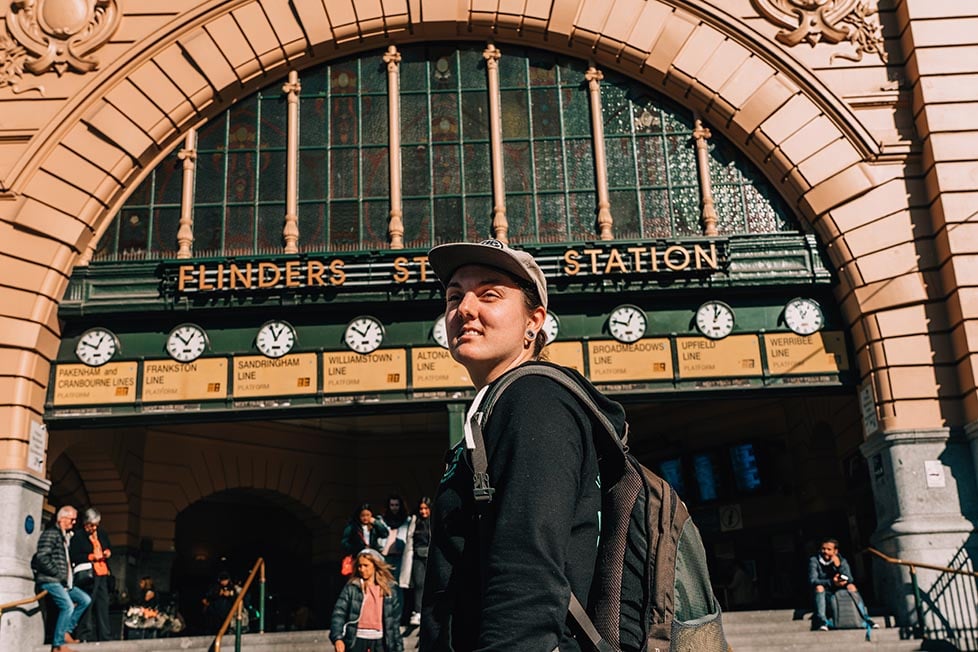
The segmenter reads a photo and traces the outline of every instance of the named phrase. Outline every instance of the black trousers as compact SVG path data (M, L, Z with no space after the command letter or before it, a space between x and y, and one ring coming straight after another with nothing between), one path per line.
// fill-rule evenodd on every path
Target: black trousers
M385 648L382 639L372 640L357 638L349 652L385 652Z
M76 630L76 637L83 641L108 641L114 638L110 630L109 615L109 576L95 576L93 584L88 592L92 599L91 605L82 618Z

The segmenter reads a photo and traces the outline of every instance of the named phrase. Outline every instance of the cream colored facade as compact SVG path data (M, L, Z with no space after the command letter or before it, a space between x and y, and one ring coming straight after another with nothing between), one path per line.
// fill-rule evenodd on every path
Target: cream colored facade
M586 59L646 84L701 114L711 129L724 134L750 157L816 234L839 275L835 293L854 345L860 382L869 399L864 420L878 423L862 448L868 457L881 453L888 479L875 488L879 528L874 538L892 555L943 564L967 541L973 528L978 457L978 295L973 279L978 257L978 157L978 9L963 0L881 0L878 16L848 15L882 24L884 56L846 41L833 45L823 32L795 45L759 8L769 2L695 0L530 0L523 2L376 0L120 0L34 1L39 16L77 30L79 17L96 5L118 11L118 26L107 41L78 58L97 60L98 67L85 73L62 50L36 72L0 65L0 398L0 501L6 517L0 525L0 603L31 593L29 562L37 534L25 535L24 515L39 514L48 469L31 466L30 433L43 419L46 384L59 344L58 306L70 278L138 181L193 128L249 93L295 70L337 57L393 44L443 40L529 45ZM126 487L124 442L107 457L102 505L149 498L154 486ZM22 649L16 641L37 641L37 623L5 614L0 649ZM927 492L922 461L939 459L951 468L945 488ZM0 63L39 59L8 32L0 44ZM3 2L0 15L10 26L30 3ZM121 522L112 525L135 543L139 535Z

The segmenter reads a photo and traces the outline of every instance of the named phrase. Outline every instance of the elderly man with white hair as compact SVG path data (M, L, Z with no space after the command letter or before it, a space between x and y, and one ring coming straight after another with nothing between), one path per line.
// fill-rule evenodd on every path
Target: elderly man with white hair
M69 554L70 544L77 515L77 509L67 504L57 511L55 523L40 534L37 551L32 563L38 588L47 591L57 606L59 611L52 640L52 652L72 652L72 648L66 647L65 642L76 642L70 634L75 628L91 601L89 595L75 585Z

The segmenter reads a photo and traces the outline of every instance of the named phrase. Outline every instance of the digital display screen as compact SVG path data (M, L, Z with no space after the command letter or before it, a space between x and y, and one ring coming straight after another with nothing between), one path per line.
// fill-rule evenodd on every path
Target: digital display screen
M674 458L676 459L666 460L659 463L659 472L662 478L666 480L681 497L685 494L685 488L682 467L682 462L680 458Z
M762 481L754 444L742 444L730 448L730 457L733 469L736 486L739 491L747 493L755 492L761 488Z
M716 472L713 461L710 455L705 454L693 455L693 469L701 501L708 501L715 500L718 495L717 479Z

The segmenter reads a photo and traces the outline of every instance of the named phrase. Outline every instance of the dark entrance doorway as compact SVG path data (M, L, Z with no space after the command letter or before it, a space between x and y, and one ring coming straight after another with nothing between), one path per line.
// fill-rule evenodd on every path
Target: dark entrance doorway
M235 583L243 583L258 557L264 558L267 570L266 630L303 629L313 626L308 615L314 613L313 542L310 530L286 503L291 502L283 496L267 491L236 489L216 493L193 504L179 514L176 521L175 542L176 551L171 582L191 634L205 633L206 627L202 600L221 572L227 572ZM257 590L249 593L254 596L257 609Z

